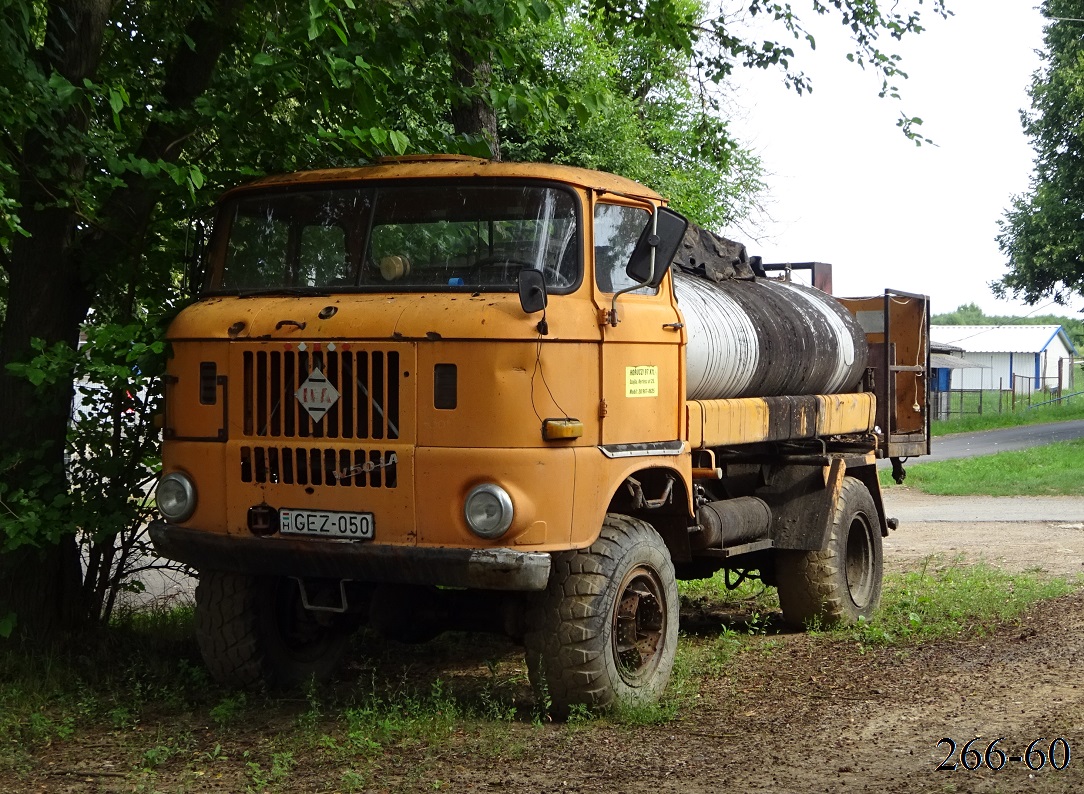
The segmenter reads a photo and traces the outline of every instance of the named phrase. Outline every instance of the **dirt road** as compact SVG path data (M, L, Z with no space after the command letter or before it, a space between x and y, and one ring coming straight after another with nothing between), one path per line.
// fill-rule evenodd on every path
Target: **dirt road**
M901 571L911 569L931 554L970 563L983 560L1003 569L1016 572L1033 571L1068 577L1084 574L1084 497L953 497L933 496L905 487L894 487L886 490L884 496L886 512L900 520L900 527L885 540L886 571Z
M731 670L701 691L699 707L666 726L604 732L588 744L570 747L560 728L517 765L517 773L471 765L469 773L453 776L452 785L475 791L500 786L516 791L720 792L725 791L834 792L1068 792L1084 788L1084 688L1080 685L1084 657L1084 593L1041 604L1020 620L989 636L937 642L913 650L862 650L795 634L759 638L762 652L745 652ZM1037 570L1072 577L1084 572L1084 498L977 499L933 497L898 487L885 494L888 511L902 522L885 546L888 570L912 570L927 559L980 561L1011 571Z
M737 655L697 677L698 693L674 720L661 725L616 725L605 722L539 725L519 716L509 722L459 721L437 741L413 738L346 753L342 710L303 719L304 699L271 700L230 725L217 725L210 713L229 693L210 692L204 702L182 711L145 709L130 729L79 726L72 737L31 748L27 762L17 770L0 770L0 791L95 792L373 791L564 792L835 792L1064 792L1084 789L1084 591L1042 604L994 633L909 647L861 647L850 641L793 633L753 635ZM888 512L902 521L885 545L889 571L913 569L934 554L940 560L986 561L1002 568L1074 576L1084 569L1084 499L945 499L896 488L885 495ZM531 714L520 655L511 647L464 642L428 652L388 643L365 647L365 658L345 673L341 688L364 687L380 664L410 666L413 681L442 680L449 691L470 692L489 685L499 671L522 695L519 714ZM185 750L150 768L145 759L182 735ZM270 771L286 746L291 764L276 778ZM709 646L726 638L708 633L696 641Z

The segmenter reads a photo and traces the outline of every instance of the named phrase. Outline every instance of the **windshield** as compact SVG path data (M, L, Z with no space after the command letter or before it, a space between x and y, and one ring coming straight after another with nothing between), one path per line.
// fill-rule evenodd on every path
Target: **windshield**
M438 184L325 188L241 196L226 205L219 217L220 229L227 234L224 259L212 274L211 291L315 290L320 291L361 289L501 291L516 290L518 272L525 267L542 271L550 291L566 291L579 283L581 270L576 198L570 191L550 186L443 182Z

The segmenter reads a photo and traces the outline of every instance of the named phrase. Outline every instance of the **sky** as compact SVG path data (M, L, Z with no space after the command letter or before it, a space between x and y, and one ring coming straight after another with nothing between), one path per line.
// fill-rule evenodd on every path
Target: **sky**
M814 81L813 93L799 96L783 85L778 73L744 70L739 77L731 128L761 158L769 187L763 215L726 232L769 262L823 261L833 263L834 293L845 296L882 294L885 287L930 295L934 315L974 301L989 315L1061 314L1076 317L1084 301L1068 307L995 299L988 285L1005 273L1005 260L997 245L998 223L1013 196L1028 190L1033 152L1021 128L1020 111L1031 104L1026 91L1039 64L1044 21L1032 0L948 0L955 15L945 20L925 12L926 31L902 42L883 40L882 45L902 55L907 79L896 82L903 99L879 99L880 76L846 61L847 39L838 18L808 21L818 43L815 53L796 42L796 62ZM901 112L924 119L918 130L937 144L917 147L895 126Z

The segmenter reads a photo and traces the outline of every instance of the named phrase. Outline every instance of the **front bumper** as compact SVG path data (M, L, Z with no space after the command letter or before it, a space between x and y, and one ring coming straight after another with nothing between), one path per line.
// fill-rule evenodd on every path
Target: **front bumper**
M482 549L378 545L364 542L227 535L172 525L162 521L150 523L151 540L160 555L196 568L254 574L412 584L510 591L540 591L547 587L552 557L547 553L518 551L506 548Z

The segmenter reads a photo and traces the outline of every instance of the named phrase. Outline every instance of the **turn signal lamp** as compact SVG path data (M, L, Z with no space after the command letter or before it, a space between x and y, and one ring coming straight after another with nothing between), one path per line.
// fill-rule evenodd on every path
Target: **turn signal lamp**
M547 441L568 440L582 437L584 433L584 428L581 420L569 418L547 419L542 422L542 438Z

